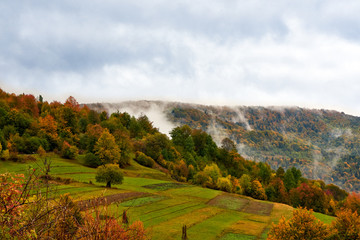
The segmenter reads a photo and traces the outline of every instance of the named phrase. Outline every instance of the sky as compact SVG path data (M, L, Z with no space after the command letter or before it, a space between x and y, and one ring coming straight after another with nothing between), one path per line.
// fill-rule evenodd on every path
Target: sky
M81 103L102 102L117 102L127 100L166 100L206 104L227 105L297 106L301 107L333 109L360 116L360 1L318 0L283 1L279 0L225 0L221 1L205 0L192 1L188 0L126 0L63 0L59 1L39 0L28 1L12 0L1 0L0 5L0 86L5 92L41 94L48 101L63 101L71 95Z

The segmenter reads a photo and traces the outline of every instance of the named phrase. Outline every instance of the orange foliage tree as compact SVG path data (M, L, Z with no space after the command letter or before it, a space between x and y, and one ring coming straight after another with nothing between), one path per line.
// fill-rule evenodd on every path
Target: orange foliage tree
M329 237L330 233L328 227L323 223L317 220L313 214L313 210L308 210L301 208L293 210L293 217L288 220L282 217L277 225L273 225L268 235L268 240L323 240Z

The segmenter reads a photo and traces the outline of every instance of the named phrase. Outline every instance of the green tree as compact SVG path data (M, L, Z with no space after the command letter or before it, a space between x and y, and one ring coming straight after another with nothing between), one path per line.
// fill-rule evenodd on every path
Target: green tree
M259 164L259 176L261 180L262 183L266 185L270 183L269 182L271 177L271 169L269 165L261 162Z
M90 152L86 154L84 158L84 165L89 167L96 168L102 164L99 158L94 154Z
M282 180L284 179L285 170L281 167L279 167L276 172L276 176Z
M250 196L252 191L251 177L247 174L243 174L239 180L240 185L243 190L243 194Z
M205 174L205 175L209 176L211 180L210 181L209 185L213 188L216 187L217 182L219 177L221 177L221 173L219 167L214 163L210 165L208 165L206 166L203 171Z
M114 136L110 133L108 129L105 129L98 140L95 146L96 155L98 156L100 160L103 165L110 163L116 163L119 161L120 157L120 150L115 141L115 140Z
M103 165L97 168L96 179L96 181L102 183L106 183L106 187L111 188L111 184L121 184L123 181L123 174L121 170L118 165L114 164L105 164L107 165Z
M293 170L292 172L289 168L285 173L284 178L284 184L288 192L289 191L292 189L297 187L297 181L296 183L295 178L293 174Z

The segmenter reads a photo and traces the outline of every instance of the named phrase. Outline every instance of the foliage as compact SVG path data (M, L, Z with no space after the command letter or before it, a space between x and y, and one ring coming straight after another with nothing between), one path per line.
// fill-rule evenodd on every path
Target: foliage
M144 153L140 152L136 152L136 156L135 160L140 164L144 166L151 167L155 164L154 160L150 157L146 156Z
M90 152L86 154L84 158L84 165L89 167L96 168L101 165L102 165L102 163L98 157L94 154Z
M114 164L105 164L107 165L103 165L97 168L96 179L97 183L98 182L106 183L106 187L111 188L111 184L121 184L123 181L123 174L121 170L118 165Z
M326 239L329 235L329 231L327 227L324 223L317 221L313 214L312 210L308 210L300 208L293 211L293 217L288 220L282 217L277 225L273 225L268 235L268 240L294 240L298 239L305 240L311 239L314 240L322 240Z
M346 198L344 205L347 208L353 211L356 211L359 215L360 213L360 194L353 192Z
M219 177L217 181L217 188L223 191L229 192L233 192L232 191L233 186L232 188L231 178L229 174L227 177Z
M253 180L251 184L251 196L254 198L262 200L266 200L267 198L265 191L261 184L258 180Z
M120 150L115 141L115 139L113 135L106 129L105 129L96 143L95 147L96 153L96 154L99 158L102 164L115 163L119 162L120 156Z
M315 211L323 213L327 213L327 211L329 207L329 200L326 195L319 187L305 183L302 183L299 187L291 190L289 194L290 196L290 200L291 204L295 207L299 207L299 206L308 208L312 208Z
M99 239L118 240L116 239L137 240L144 240L148 239L147 234L144 227L142 222L136 221L131 224L123 224L114 213L110 211L110 209L106 204L94 203L95 207L86 210L84 216L84 224L78 229L77 239L86 240Z
M249 175L245 174L243 174L240 179L240 181L239 179L240 185L243 191L243 194L250 196L252 192L252 190L251 177Z
M68 159L75 159L78 153L78 150L76 146L71 146L68 142L64 141L62 147L61 152L61 156Z
M360 218L357 212L353 212L349 209L345 209L338 212L337 212L336 216L337 216L336 220L332 222L332 228L334 229L333 234L330 239L335 240L351 240L360 239Z

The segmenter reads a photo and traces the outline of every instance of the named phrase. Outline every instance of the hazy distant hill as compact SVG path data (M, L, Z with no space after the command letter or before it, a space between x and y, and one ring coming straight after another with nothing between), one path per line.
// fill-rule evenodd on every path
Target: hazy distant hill
M236 143L239 152L246 158L267 162L275 169L281 166L285 168L293 166L299 167L307 177L335 183L349 190L360 190L360 118L335 111L327 110L316 110L293 107L223 107L156 101L138 101L134 102L124 102L116 104L92 104L88 105L91 109L126 112L136 115L146 114L162 132L168 133L174 126L186 124L193 128L201 128L210 134L219 145L223 138L228 137Z

